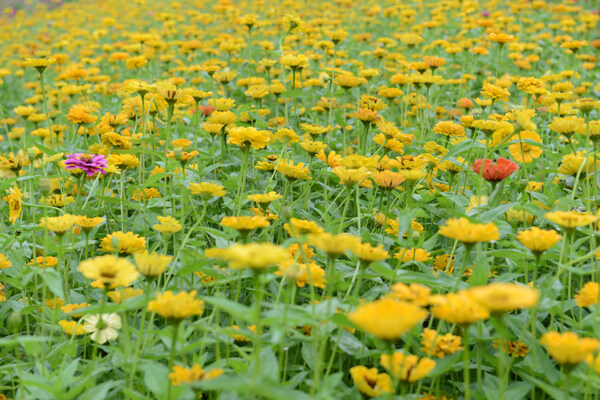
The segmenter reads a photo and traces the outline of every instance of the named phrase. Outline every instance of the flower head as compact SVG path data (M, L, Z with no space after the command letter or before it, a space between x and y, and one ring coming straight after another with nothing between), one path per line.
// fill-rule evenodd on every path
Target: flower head
M519 166L513 162L505 158L499 157L496 163L488 159L479 159L475 161L472 167L473 171L480 175L489 182L498 182L506 178L519 169Z
M394 340L399 338L413 328L423 319L427 316L427 312L417 305L403 301L398 301L391 299L384 298L358 306L353 312L349 314L349 319L361 329L383 340Z
M121 328L122 325L120 316L114 312L109 314L103 314L87 315L84 319L83 329L87 332L92 334L90 339L100 344L103 344L109 341L115 340L118 336L117 330Z
M121 286L129 286L138 278L139 273L135 268L133 264L126 259L112 255L100 256L84 261L79 265L78 269L86 278L95 280L101 287L108 288L115 288Z
M81 153L76 153L67 155L67 160L65 161L65 165L67 170L73 170L78 169L84 171L89 176L93 176L97 173L106 174L107 161L104 155L93 155Z
M535 227L533 227L527 230L519 231L516 236L517 240L535 254L540 254L546 251L555 245L563 237L554 230L545 230Z
M186 318L196 315L201 315L204 309L204 301L195 298L197 291L188 292L181 292L175 295L170 291L167 291L163 293L158 293L156 299L148 303L148 311L154 312L171 321L178 322Z
M485 242L499 240L499 230L496 225L492 223L482 224L470 222L467 218L462 217L458 219L451 218L446 221L446 224L439 229L439 234L448 238L455 239L467 244L473 244L479 242Z
M580 338L576 332L566 332L562 333L556 332L547 332L541 337L539 342L547 349L550 354L559 364L564 365L574 366L585 360L587 356L593 352L599 347L600 343L597 339L587 338Z
M401 381L408 382L415 382L425 377L435 368L436 362L429 358L424 357L420 358L415 355L406 355L400 352L396 352L391 355L387 354L381 355L380 362L383 366L392 376Z
M380 396L384 393L392 393L392 381L389 375L385 373L379 373L376 368L370 368L360 365L350 369L350 373L353 381L359 391L369 397L376 397Z

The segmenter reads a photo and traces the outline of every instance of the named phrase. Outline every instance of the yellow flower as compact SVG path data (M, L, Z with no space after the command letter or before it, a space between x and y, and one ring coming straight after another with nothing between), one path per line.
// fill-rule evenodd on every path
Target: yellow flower
M191 182L189 187L190 193L194 195L200 195L204 200L208 200L212 197L221 197L225 196L226 192L223 186L218 184L206 182L199 183L195 183Z
M284 224L284 228L290 236L296 236L303 235L308 233L315 234L320 234L324 232L323 228L320 227L316 222L294 218L291 218L289 223Z
M495 101L497 100L504 101L508 101L510 96L510 92L506 89L492 84L484 81L482 90L481 95L485 97L489 98Z
M270 133L267 131L259 131L253 127L236 127L230 129L227 143L231 143L239 146L243 148L247 148L251 147L258 150L267 146L270 141Z
M576 332L566 332L562 333L554 332L547 332L540 338L539 342L547 349L551 356L561 365L575 366L583 361L593 352L599 347L599 343L597 339L587 338L580 338Z
M431 304L433 304L431 311L435 317L454 324L465 325L469 325L480 320L489 318L489 310L484 306L478 302L466 291L460 291L456 293L449 293L445 295L437 295L431 297Z
M138 278L139 273L131 262L124 258L117 257L113 255L104 255L81 262L78 269L86 278L94 280L98 282L99 286L107 288L115 288L121 286L129 286Z
M180 223L174 218L170 216L163 217L159 216L157 218L160 223L153 225L153 229L163 234L168 235L181 231L182 227Z
M431 290L427 287L416 283L411 283L409 286L401 282L398 282L391 287L391 292L386 295L386 297L397 300L401 300L414 303L420 306L424 307L429 304L429 299L431 294Z
M326 253L330 258L336 258L340 256L345 252L354 248L361 243L360 238L349 234L338 234L336 235L324 232L319 234L309 234L307 242L310 246L316 247Z
M422 320L427 316L427 312L417 305L403 301L399 301L383 298L357 307L356 310L348 315L350 320L361 329L381 339L391 341L399 338L416 326Z
M364 263L370 263L382 260L389 259L389 255L387 251L383 248L383 245L381 245L374 247L368 243L356 243L351 250L354 255L360 260Z
M20 216L22 211L22 203L21 199L24 195L16 185L14 187L8 190L9 194L2 198L4 202L8 203L9 209L9 221L14 225L16 221Z
M390 190L395 188L399 186L405 179L403 175L399 173L388 171L390 170L385 170L380 172L376 172L371 175L371 178L378 187L383 190Z
M470 222L467 218L461 217L463 218L456 219L452 218L447 220L445 225L440 228L438 233L449 238L458 240L469 245L480 242L485 242L499 240L500 235L497 226L492 223L482 224Z
M105 219L101 217L95 217L91 218L86 216L78 216L75 224L81 228L85 233L89 233L93 228L99 225L105 221Z
M549 249L562 239L562 236L554 230L545 230L535 227L533 227L527 230L519 231L516 237L517 240L535 254L541 254Z
M355 169L351 169L343 167L337 167L332 170L334 174L340 178L340 183L348 187L352 187L360 183L366 183L371 181L365 181L372 173L366 168L362 167Z
M91 305L88 303L82 303L80 304L67 304L60 307L61 311L66 314L70 314L70 315L73 319L77 319L81 318L84 314L77 314L79 313L71 314L72 312L82 308L88 307Z
M80 324L76 321L59 320L59 325L64 332L68 335L70 336L83 335L89 332Z
M518 135L514 135L510 140L518 140L521 142L509 145L509 151L512 157L517 161L523 163L529 163L534 161L532 160L539 158L543 152L541 148L521 141L522 140L530 140L542 143L542 139L536 132L525 130Z
M0 269L6 269L11 267L12 266L12 262L3 254L0 254Z
M264 208L268 207L268 205L274 201L279 199L283 196L273 191L270 192L265 194L261 194L249 195L247 197L248 199L257 203L260 207L264 209Z
M199 381L207 381L216 378L221 375L225 372L221 369L214 369L207 372L202 369L199 364L195 364L190 368L186 368L179 366L174 366L172 372L169 373L169 378L173 386L177 386L183 383L193 383Z
M488 35L488 39L495 42L499 43L501 46L509 42L515 41L515 37L513 35L502 33L491 33Z
M408 382L415 382L425 377L435 368L436 362L429 358L424 357L419 359L419 357L415 355L406 355L400 352L396 352L392 354L382 354L380 358L380 363L390 374L392 376L401 381Z
M538 290L527 286L523 286L512 283L504 283L496 282L483 286L479 286L473 287L467 290L470 295L478 302L484 306L492 313L502 313L511 311L516 309L531 308L538 304L539 294Z
M62 236L75 224L77 220L77 216L68 214L57 217L45 217L41 218L39 225L53 232L58 236Z
M325 271L318 265L314 263L305 264L301 263L296 263L293 259L289 259L279 264L279 271L275 272L276 275L284 276L289 279L295 281L298 287L302 287L312 282L312 285L319 288L325 288L326 280Z
M547 126L555 133L569 137L577 131L579 127L585 125L585 120L582 118L574 116L570 116L562 118L558 117L553 119L552 123Z
M425 262L431 259L430 253L423 249L417 248L412 248L410 249L402 249L395 253L394 258L398 259L402 261L402 263L407 263L413 261L421 262Z
M54 194L47 197L42 197L40 200L40 204L41 204L53 207L61 208L65 206L74 202L73 196L65 195Z
M528 353L529 349L522 341L508 341L508 348L507 345L507 341L503 340L494 340L493 346L496 348L499 348L506 353L515 357L524 357Z
M308 63L308 58L301 54L295 55L291 54L287 54L279 59L280 64L288 67L294 70L301 69L305 67Z
M309 169L303 163L299 163L295 165L292 160L280 160L280 161L276 168L278 173L279 172L289 180L311 180Z
M204 309L204 301L195 298L197 291L194 290L188 293L184 291L174 295L170 290L163 293L158 293L156 299L149 302L148 305L148 311L157 313L166 319L176 323L186 318L196 315L201 315Z
M126 287L121 289L117 291L111 291L106 294L114 303L118 304L122 303L130 298L138 297L145 293L143 289L134 289L130 287Z
M223 217L220 223L220 225L232 228L238 230L241 234L246 234L255 229L269 226L270 224L267 218L263 216L242 216L238 217L232 216Z
M224 249L213 248L205 251L205 256L211 258L218 258L228 262L230 268L235 269L249 268L256 271L259 271L278 264L290 258L290 254L282 247L269 243L251 243L249 244L236 244Z
M41 268L49 268L53 267L57 265L58 261L56 257L49 256L47 257L40 256L33 259L26 265L34 266L35 265Z
M448 355L454 354L456 352L462 350L461 341L461 337L453 335L449 333L443 335L436 331L431 329L425 328L421 334L421 351L425 352L428 356L432 356L438 358L442 358Z
M600 374L600 354L599 354L595 356L592 354L588 354L585 360L588 365L592 367L594 371L598 374Z
M553 212L549 212L545 214L545 218L551 221L562 227L567 231L571 231L577 228L589 225L597 221L598 217L588 213L582 213L575 211L555 211Z
M134 258L137 268L144 276L152 278L152 277L156 277L164 272L169 264L173 260L173 256L160 255L156 253L150 253L144 250L145 251L138 252L134 254Z
M592 305L600 303L600 284L596 282L587 282L574 297L578 306L583 307L588 307Z
M138 235L131 232L124 233L120 231L117 231L103 238L100 245L100 250L106 253L118 251L119 255L133 254L144 250L146 246L146 239ZM115 244L118 246L115 248Z
M289 14L285 14L282 18L284 22L289 23L289 32L295 32L302 33L304 32L306 27L304 21L300 18L296 16Z
M354 383L360 392L369 397L376 397L380 396L384 393L392 393L392 381L389 375L384 373L379 373L376 368L369 369L364 366L355 366L349 370Z
M30 66L36 69L40 74L50 65L56 63L57 59L53 57L49 58L25 58L25 66Z

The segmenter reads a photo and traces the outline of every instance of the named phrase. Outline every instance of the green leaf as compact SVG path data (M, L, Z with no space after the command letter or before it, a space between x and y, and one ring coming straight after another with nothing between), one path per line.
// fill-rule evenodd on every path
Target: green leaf
M204 297L202 298L206 303L211 304L220 309L228 313L235 318L243 321L250 322L252 321L252 313L249 307L243 305L232 301L222 297Z
M64 292L62 279L60 275L55 269L45 268L40 270L40 274L44 282L48 287L51 292L57 297L64 298Z
M167 387L170 383L168 379L169 371L167 367L157 362L148 362L140 366L140 368L144 373L144 383L149 390L155 395L155 398L163 398L166 392Z

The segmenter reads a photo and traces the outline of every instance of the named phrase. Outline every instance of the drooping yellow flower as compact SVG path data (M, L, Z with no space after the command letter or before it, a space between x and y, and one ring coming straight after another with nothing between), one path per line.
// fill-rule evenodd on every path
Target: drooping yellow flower
M345 252L354 248L361 243L360 238L356 236L344 233L336 235L324 232L319 234L309 234L307 242L310 246L316 247L326 253L330 258L336 258L340 256Z
M600 343L597 339L589 338L580 338L578 334L574 332L566 332L562 333L556 332L547 332L540 338L539 342L547 349L551 356L561 365L574 366L582 362L593 352L599 347Z
M495 282L484 286L478 286L467 289L470 295L478 302L488 309L491 313L502 313L511 311L516 309L531 308L538 304L539 297L539 293L537 289L512 283L505 283Z
M394 340L399 338L409 331L427 316L427 311L415 304L403 301L398 301L388 298L384 298L358 306L355 310L348 315L349 319L361 329L383 340Z
M206 250L205 256L211 258L218 258L228 262L230 268L235 269L249 268L258 272L264 269L278 264L290 258L290 254L283 248L274 244L268 243L252 243L248 244L236 244L224 249L214 248Z
M160 223L153 225L153 229L165 235L169 235L173 234L182 230L182 226L181 226L180 222L171 216L167 216L163 217L161 216L157 216L158 222Z
M363 167L356 169L351 169L343 167L335 167L332 172L340 178L340 183L348 187L353 187L360 183L365 183L370 181L364 181L372 174L369 170Z
M151 278L156 277L164 272L169 264L173 260L173 256L160 255L156 253L150 253L144 250L145 251L138 252L134 254L134 259L138 270L145 276Z
M190 193L194 195L200 195L205 201L213 197L221 197L225 196L226 192L224 186L214 183L207 182L195 183L191 182L189 187Z
M95 280L98 284L98 286L112 289L121 286L129 286L138 278L139 273L135 268L133 264L126 259L112 255L105 255L89 259L80 263L78 269L86 278Z
M242 216L238 217L232 216L228 216L221 219L220 225L232 228L238 230L241 234L246 234L255 229L269 226L270 224L267 218L263 216Z
M360 365L350 369L351 376L354 383L358 387L359 392L369 397L378 397L385 393L392 393L392 381L389 375L385 373L379 373L376 368L370 368Z
M89 233L93 228L99 225L105 221L105 219L101 217L95 217L91 218L86 216L78 216L75 224L81 228L85 233Z
M466 244L472 244L480 242L485 242L499 240L499 230L496 225L492 223L482 224L470 222L467 218L462 217L458 219L451 218L447 220L445 225L440 228L438 233L449 238L458 240Z
M391 355L386 353L380 356L380 364L387 370L390 375L403 382L415 382L424 378L435 368L436 362L429 358L424 357L420 358L415 355L406 355L400 352L396 352Z
M535 227L533 227L527 230L519 231L516 236L517 240L535 254L540 254L546 251L552 247L562 239L562 237L556 230L545 230Z
M144 294L144 289L135 289L130 287L126 287L120 289L116 291L108 291L107 295L114 303L118 304L122 303L130 298L138 297Z
M354 255L360 260L364 263L368 264L374 262L382 260L389 259L389 253L384 249L382 245L375 247L368 243L357 243L351 250Z
M551 212L547 212L545 215L546 219L550 220L563 228L567 231L572 231L579 227L587 226L597 221L598 217L594 215L587 213L582 213L575 211L555 211Z
M465 325L469 325L480 320L489 318L490 314L488 309L476 300L467 292L463 290L456 293L449 293L445 295L437 295L431 297L431 304L433 304L431 311L435 317L454 324Z
M193 290L190 293L183 291L175 295L171 291L167 291L163 293L158 293L156 299L149 302L148 305L148 311L157 313L166 319L176 323L186 318L196 315L201 315L204 309L204 301L195 298L198 291Z

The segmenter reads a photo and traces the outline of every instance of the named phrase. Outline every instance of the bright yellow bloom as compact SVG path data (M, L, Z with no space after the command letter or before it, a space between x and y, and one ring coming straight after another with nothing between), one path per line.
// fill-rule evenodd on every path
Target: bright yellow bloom
M109 288L115 288L121 286L129 286L138 278L139 273L135 268L133 264L126 259L112 255L104 255L81 262L78 269L86 278L94 280L98 282L98 286Z
M183 383L193 383L199 381L207 381L216 378L221 375L225 372L221 369L214 369L207 372L201 368L199 364L195 364L190 368L186 368L179 366L174 366L172 371L169 375L169 378L173 386L177 386Z
M236 127L230 129L227 143L231 143L239 146L243 148L247 148L251 147L258 150L267 146L270 141L270 133L267 131L259 131L253 127Z
M490 314L488 309L477 301L467 292L463 290L456 293L449 293L445 295L437 295L431 297L431 304L433 304L431 311L435 317L454 324L465 325L469 325L480 320L489 318Z
M592 305L600 303L600 284L596 282L587 282L574 297L578 306L583 307L588 307Z
M394 340L399 338L416 326L417 324L427 316L427 312L417 305L403 301L398 301L391 299L384 298L358 306L355 311L348 315L349 319L361 329L383 340Z
M259 206L263 208L268 207L268 205L274 201L279 199L283 196L273 191L270 192L265 194L262 194L248 195L247 198L252 201L256 202Z
M512 283L504 283L497 282L482 286L478 286L467 289L468 293L478 302L484 306L492 313L503 313L518 309L531 308L538 304L539 297L539 293L537 289Z
M324 232L319 234L309 234L307 242L310 246L316 247L326 253L329 257L336 258L340 256L345 252L354 248L361 243L360 238L356 236L348 234L339 234L335 235Z
M545 213L545 218L559 225L569 232L577 228L589 225L597 221L598 217L591 214L586 213L582 213L575 211L556 211L552 212Z
M76 222L78 217L74 215L67 214L57 217L45 217L41 218L39 225L55 233L56 235L61 236L65 234Z
M436 362L429 358L424 357L419 359L419 357L415 355L406 355L400 352L396 352L392 354L382 354L380 358L380 363L390 374L392 376L401 381L408 382L415 382L425 377L435 368Z
M170 216L161 217L163 216L158 216L157 218L160 223L153 225L153 229L163 234L168 235L181 231L182 227L178 220Z
M425 328L421 334L421 350L429 356L440 358L453 354L458 351L462 350L461 341L461 337L453 335L449 333L443 334L431 329Z
M111 291L106 294L114 303L118 304L122 303L130 298L138 297L144 294L144 289L135 289L130 287L126 287L116 291Z
M391 292L386 295L387 298L391 298L397 300L401 300L414 303L420 306L424 307L429 304L429 299L431 295L431 290L427 287L420 284L414 283L407 285L401 282L399 282L391 286Z
M482 224L470 222L467 218L462 217L458 219L451 218L446 221L446 224L439 229L439 234L449 238L458 240L466 244L472 244L480 242L485 242L499 240L500 236L497 226L492 223Z
M391 258L390 257L389 254L383 247L383 245L381 245L374 247L368 243L357 243L351 250L354 255L360 260L365 263L370 263Z
M0 269L6 269L11 267L12 266L12 262L3 254L0 254Z
M194 195L200 195L204 200L208 200L212 197L221 197L225 196L226 192L223 186L218 184L206 182L199 183L195 183L191 182L189 187L190 193Z
M527 230L519 231L516 237L517 240L535 254L540 254L546 251L552 247L562 239L562 237L556 230L545 230L535 227L533 227Z
M160 255L156 253L150 253L144 250L145 251L138 252L134 254L134 258L137 268L144 276L149 277L155 277L163 273L166 269L169 264L173 259L173 256Z
M22 211L22 203L21 198L25 196L16 185L14 187L9 189L9 194L2 198L4 202L8 203L9 209L9 221L14 225L16 221L20 216Z
M522 141L520 140L530 140L542 143L541 137L535 132L524 130L526 131L521 131L519 135L514 135L510 140L519 140L519 143L515 143L509 146L509 151L512 157L517 161L523 163L529 163L534 161L532 160L539 158L543 152L541 148Z
M242 216L238 217L232 216L228 216L221 219L220 225L232 228L238 230L240 233L245 234L255 229L269 226L270 224L267 218L263 216Z
M580 338L576 332L566 332L562 333L554 332L547 332L540 338L539 342L547 349L550 354L559 364L564 365L575 366L583 361L593 352L599 347L600 343L597 339L587 338Z
M396 254L395 252L394 258L398 259L405 263L413 261L421 262L425 262L431 259L430 253L423 249L417 248L413 248L409 249L400 249Z
M158 293L156 299L149 302L148 305L148 311L157 313L166 319L176 323L186 318L196 315L201 315L204 309L204 301L195 298L197 291L194 290L188 293L184 291L174 295L170 290L163 293Z
M100 245L100 251L107 253L114 253L116 250L122 256L128 254L133 254L142 251L146 248L146 240L145 238L131 232L124 233L120 231L116 231L103 238Z
M101 217L95 217L91 218L86 216L78 216L75 224L81 228L85 233L89 233L93 228L99 225L105 221L105 219Z
M59 325L64 332L68 335L71 336L82 335L88 333L88 331L84 328L82 324L80 324L76 321L59 320Z
M224 249L213 248L205 251L205 256L211 258L218 258L229 262L229 268L236 269L249 268L256 271L259 271L278 264L290 258L290 254L282 247L269 243L251 243L249 244L236 244Z

